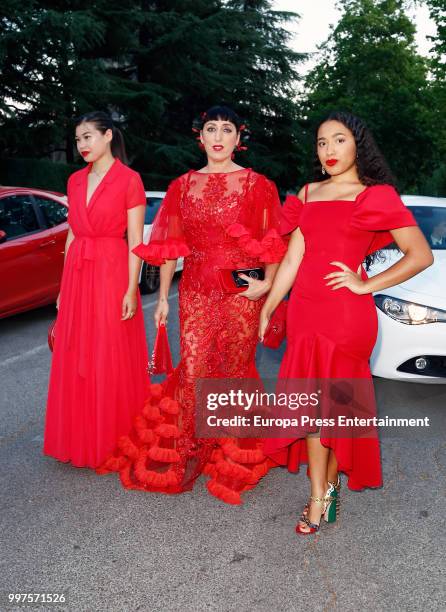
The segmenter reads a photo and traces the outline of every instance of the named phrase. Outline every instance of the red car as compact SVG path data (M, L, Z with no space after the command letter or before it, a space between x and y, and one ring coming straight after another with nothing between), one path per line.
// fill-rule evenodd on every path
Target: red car
M0 319L5 317L54 302L58 294L64 259L64 247L68 229L67 218L68 211L66 197L61 194L37 189L10 187L0 187Z

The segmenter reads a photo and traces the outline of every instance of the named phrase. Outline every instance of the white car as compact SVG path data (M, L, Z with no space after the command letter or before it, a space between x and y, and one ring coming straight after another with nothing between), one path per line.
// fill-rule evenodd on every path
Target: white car
M143 240L144 244L148 242L151 232L154 219L167 192L146 191L146 199L147 205L146 207ZM145 294L149 293L153 293L157 291L159 287L160 281L159 267L151 265L144 261L141 270L139 285L141 293ZM176 273L182 271L183 267L183 258L179 258L177 261Z
M372 374L386 378L422 382L446 382L446 198L441 198L418 196L401 196L404 202L412 212L432 249L434 257L433 265L421 273L401 284L376 293L374 297L377 308L379 328L377 341L370 362ZM370 268L367 275L372 276L384 270L401 258L402 254L394 245L380 251L378 260Z

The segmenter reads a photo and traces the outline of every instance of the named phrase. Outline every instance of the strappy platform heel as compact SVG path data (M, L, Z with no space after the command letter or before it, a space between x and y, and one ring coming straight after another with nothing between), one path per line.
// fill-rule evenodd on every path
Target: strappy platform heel
M329 486L324 497L318 497L310 496L310 502L317 503L322 506L323 510L321 516L327 523L336 522L336 498L335 493L336 491L334 483L329 483ZM295 530L298 535L309 535L318 532L320 528L320 522L317 524L310 521L308 517L308 513L302 513L302 514L296 526ZM309 529L309 531L305 531L300 523L305 523Z
M336 515L339 519L340 509L340 500L341 480L339 474L338 474L336 483L328 480L328 484L334 488L334 492L332 494L336 499ZM309 498L303 510L302 515L308 515L309 507L311 502L311 498Z

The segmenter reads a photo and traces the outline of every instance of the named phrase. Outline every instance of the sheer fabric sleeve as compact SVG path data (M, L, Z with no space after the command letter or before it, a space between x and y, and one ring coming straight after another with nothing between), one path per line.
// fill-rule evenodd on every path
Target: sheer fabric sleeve
M167 260L171 260L186 256L190 254L190 250L186 243L181 215L180 204L182 195L181 178L177 178L170 184L165 197L152 225L152 230L150 235L148 244L142 243L133 249L133 253L140 257L149 263L158 266L164 264Z
M238 240L239 245L249 256L258 258L261 263L277 263L282 260L287 248L279 233L280 212L281 206L277 189L275 183L260 174L246 198L246 204L238 222L230 225L227 229L227 233Z
M302 202L296 195L288 194L281 211L280 224L280 234L283 236L288 234L295 230L299 225L299 221L303 206Z
M146 206L146 200L145 191L142 180L139 174L133 171L129 181L127 190L126 199L126 205L127 209L129 209L138 206Z
M358 198L355 205L355 209L352 218L352 226L358 229L374 233L367 253L369 254L393 242L393 238L389 230L412 226L416 226L417 224L412 214L404 204L395 189L390 185L376 185L366 189Z

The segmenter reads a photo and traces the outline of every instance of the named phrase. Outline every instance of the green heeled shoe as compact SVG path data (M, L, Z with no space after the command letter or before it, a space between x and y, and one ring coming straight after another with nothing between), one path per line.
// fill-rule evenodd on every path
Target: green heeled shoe
M341 481L339 473L337 477L337 482L335 483L331 481L328 481L328 484L332 486L334 489L333 495L336 499L336 517L339 517L340 511L340 501Z

